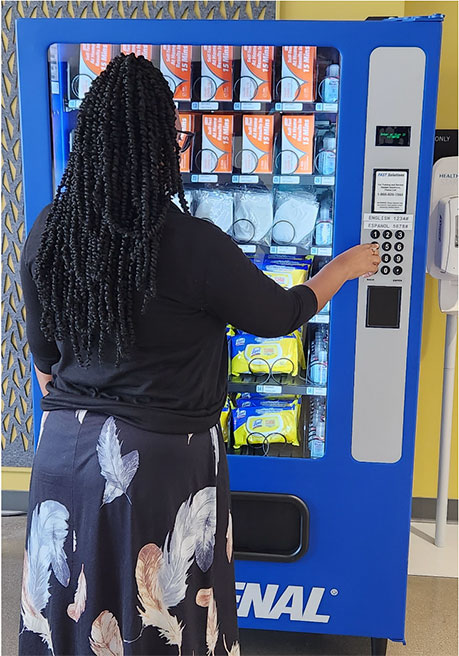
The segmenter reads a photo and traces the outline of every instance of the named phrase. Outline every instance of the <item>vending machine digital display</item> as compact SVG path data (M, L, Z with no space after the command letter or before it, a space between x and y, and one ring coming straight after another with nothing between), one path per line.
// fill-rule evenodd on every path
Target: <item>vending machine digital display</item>
M428 209L442 16L435 16L365 22L280 22L25 20L18 21L18 46L27 228L54 193L69 157L79 106L92 81L118 53L144 55L162 71L172 90L182 129L181 171L191 215L208 219L227 232L264 273L286 288L304 282L337 254L359 242L379 242L383 261L376 275L350 283L305 326L291 335L263 339L228 325L229 395L220 420L229 456L233 504L238 610L241 627L358 635L403 641L410 509ZM39 425L39 387L34 385L35 426Z

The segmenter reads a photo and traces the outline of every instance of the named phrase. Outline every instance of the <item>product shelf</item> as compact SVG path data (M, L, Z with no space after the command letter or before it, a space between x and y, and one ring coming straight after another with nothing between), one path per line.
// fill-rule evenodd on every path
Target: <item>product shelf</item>
M304 248L300 246L287 246L273 245L269 246L257 244L250 244L238 243L239 248L247 255L253 255L260 253L275 255L290 256L299 255L303 256L312 255L330 257L332 256L332 247L322 247L312 246L308 248Z
M308 113L321 114L338 114L338 103L308 102L287 102L235 101L230 102L214 101L186 101L174 100L175 104L179 111L214 111L261 112L265 113L280 112Z
M264 185L267 189L274 185L284 185L326 187L333 187L335 184L335 176L325 176L317 174L303 175L253 174L217 173L192 173L182 172L182 179L184 184L203 184L207 183L232 184L249 184Z
M283 395L285 394L303 396L326 396L327 391L325 387L318 387L312 386L299 376L293 377L289 375L283 374L276 375L276 379L272 379L264 382L260 382L260 378L250 374L236 376L229 376L228 383L228 389L229 393L238 392L258 393L270 395Z

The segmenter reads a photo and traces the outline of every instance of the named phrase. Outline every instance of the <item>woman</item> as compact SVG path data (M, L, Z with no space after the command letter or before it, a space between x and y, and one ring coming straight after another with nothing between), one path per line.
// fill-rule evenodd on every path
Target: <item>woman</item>
M42 392L43 419L32 473L22 589L20 655L56 654L235 655L239 653L235 600L228 470L218 419L226 397L227 359L225 328L228 322L248 332L267 337L290 334L320 310L345 281L376 270L380 260L375 245L358 246L338 256L307 283L286 291L258 270L225 234L212 224L189 216L180 176L175 107L167 82L148 60L132 55L116 57L93 83L81 106L70 159L53 202L40 213L27 238L21 260L21 275L27 314L27 334ZM170 202L177 194L182 210Z

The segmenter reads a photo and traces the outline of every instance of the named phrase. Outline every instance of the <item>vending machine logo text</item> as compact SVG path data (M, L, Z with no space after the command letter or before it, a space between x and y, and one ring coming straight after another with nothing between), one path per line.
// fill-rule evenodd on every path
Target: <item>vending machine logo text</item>
M238 617L248 617L252 607L255 618L277 620L283 614L289 615L292 620L307 622L328 623L330 619L330 615L319 614L319 608L326 588L312 587L307 598L303 586L288 585L279 595L279 584L268 584L263 592L260 584L252 583L236 582L236 600L238 604Z

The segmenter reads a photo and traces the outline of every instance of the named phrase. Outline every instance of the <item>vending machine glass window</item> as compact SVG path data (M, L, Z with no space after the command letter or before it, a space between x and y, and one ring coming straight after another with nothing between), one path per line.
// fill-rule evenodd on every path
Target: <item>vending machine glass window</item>
M118 44L59 44L49 47L49 74L55 190L62 176L71 150L79 107L93 80L104 70L112 58L121 53L142 55L160 69L170 86L179 113L184 140L180 162L186 197L191 215L211 221L225 231L267 276L286 288L303 283L329 260L332 254L340 72L340 53L332 47L300 46L257 46ZM325 455L329 309L329 303L309 323L292 334L269 339L244 333L235 326L227 327L229 363L229 396L220 419L229 454L320 459Z

